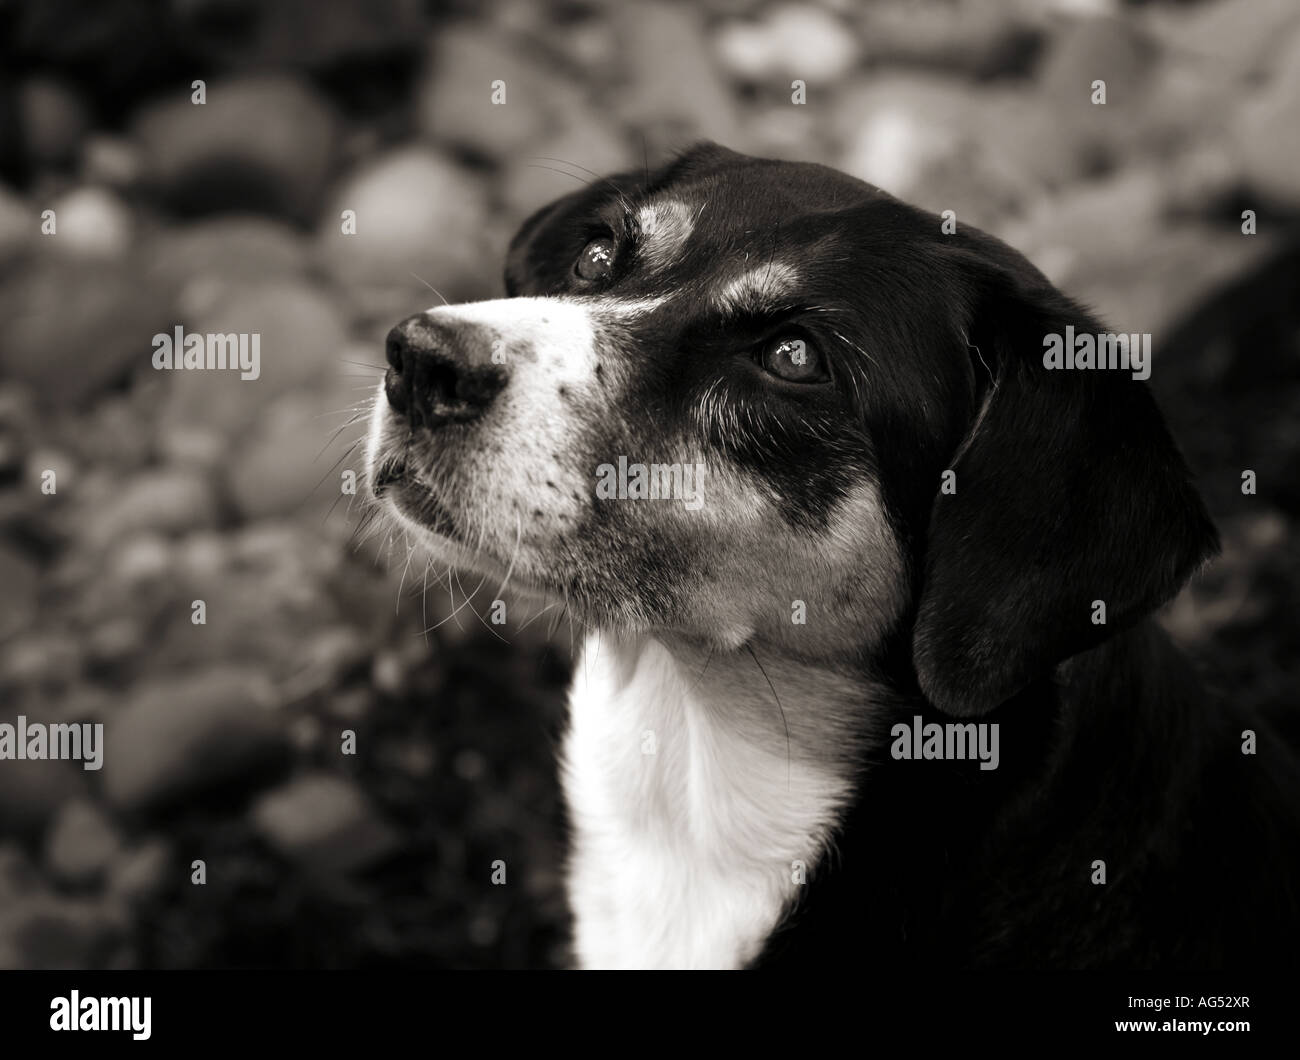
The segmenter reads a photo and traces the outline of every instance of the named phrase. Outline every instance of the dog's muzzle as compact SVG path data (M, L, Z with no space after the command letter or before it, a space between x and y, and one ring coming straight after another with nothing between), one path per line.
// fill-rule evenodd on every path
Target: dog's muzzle
M422 428L433 431L454 423L466 424L480 418L504 388L508 377L504 366L491 361L492 343L479 328L462 323L438 320L422 312L405 319L390 331L386 340L386 355L389 366L385 378L385 393L391 410L406 419L412 430Z

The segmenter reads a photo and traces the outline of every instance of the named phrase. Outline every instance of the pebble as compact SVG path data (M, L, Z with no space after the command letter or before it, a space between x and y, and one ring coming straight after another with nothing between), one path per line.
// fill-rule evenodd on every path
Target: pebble
M0 317L6 324L0 331L0 374L26 382L43 406L70 409L87 405L106 390L149 365L151 336L174 323L170 299L142 278L141 270L118 263L80 260L61 255L49 255L0 286ZM59 239L58 235L37 238Z
M126 925L122 917L111 909L94 901L66 899L44 894L37 894L14 904L0 907L0 969L39 970L92 970L106 967L117 953L126 933Z
M40 577L39 569L35 562L19 552L0 544L0 585L5 589L0 595L0 641L29 627L36 615Z
M56 235L43 241L41 245L71 257L90 260L118 260L125 256L132 242L133 219L127 206L112 190L95 186L81 186L70 191L51 203L56 219Z
M577 88L532 56L523 38L492 29L469 25L451 28L439 34L430 51L426 66L428 73L416 92L417 125L427 140L456 147L497 162L528 152L531 144L552 132L563 121L565 113L581 103L582 95ZM503 90L505 103L495 101Z
M218 504L211 485L204 476L187 469L158 468L141 473L122 483L107 504L93 504L93 520L88 521L87 539L97 547L124 540L141 530L173 535L214 526L218 515Z
M330 105L306 81L286 74L253 74L208 83L205 104L193 104L190 92L152 104L140 111L132 129L141 154L144 181L157 195L181 212L194 214L246 209L302 220L313 219L336 157L340 136L339 122Z
M101 780L111 804L124 811L160 809L262 767L281 753L285 743L283 722L271 711L269 685L256 671L219 664L201 672L183 677L157 679L129 693L125 707L108 723Z
M319 773L302 776L261 797L252 810L253 825L267 842L284 856L311 872L348 873L363 869L393 852L399 844L397 833L377 815L362 791L350 780L329 774Z
M1279 55L1272 80L1255 96L1242 105L1239 120L1233 123L1236 144L1247 185L1260 195L1294 209L1300 208L1300 30L1293 30Z
M86 109L78 95L67 85L51 78L37 77L23 82L18 93L18 106L23 134L23 147L28 158L39 167L65 167L75 161L82 145L89 123Z
M650 156L656 159L697 139L711 139L739 151L745 150L745 132L734 95L714 59L699 13L691 8L654 0L645 3L620 5L611 12L625 66L624 89L612 94L617 115L628 125L644 134Z
M441 302L438 292L450 302L481 297L496 283L502 260L486 246L483 236L488 217L486 182L431 148L414 146L396 149L368 163L343 181L322 218L316 243L325 269L363 312L390 322ZM355 235L343 234L343 211L354 211Z
M722 64L733 77L752 82L803 79L809 86L829 84L840 79L857 64L862 53L855 35L846 23L826 9L810 4L780 4L758 21L731 21L718 30L715 39L715 49ZM781 84L782 91L788 91L788 84Z
M117 856L122 845L121 837L111 819L95 803L82 799L65 804L54 819L46 839L45 862L51 874L56 880L73 887L80 887L96 883L102 879Z

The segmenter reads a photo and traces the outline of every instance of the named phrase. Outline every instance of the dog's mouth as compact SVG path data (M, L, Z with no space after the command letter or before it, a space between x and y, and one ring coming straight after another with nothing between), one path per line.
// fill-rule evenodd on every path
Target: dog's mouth
M403 457L385 459L376 467L371 486L374 497L379 500L386 499L406 517L432 532L463 544L456 521L434 492L418 480Z

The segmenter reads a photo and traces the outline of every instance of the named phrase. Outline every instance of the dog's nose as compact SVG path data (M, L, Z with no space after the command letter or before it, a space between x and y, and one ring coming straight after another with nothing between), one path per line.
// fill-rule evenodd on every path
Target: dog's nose
M482 414L506 383L505 368L490 362L476 347L488 346L450 323L439 322L422 313L408 318L392 328L386 339L386 354L389 367L385 377L385 392L391 408L408 419L412 426L436 429L449 423L471 421Z

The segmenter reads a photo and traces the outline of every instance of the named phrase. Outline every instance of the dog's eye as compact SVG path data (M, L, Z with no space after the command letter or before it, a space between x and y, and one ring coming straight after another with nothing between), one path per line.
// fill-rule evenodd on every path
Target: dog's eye
M598 238L590 241L579 255L574 268L578 276L585 280L594 281L608 278L612 272L615 248L614 242L608 238Z
M770 340L763 351L762 365L765 370L786 381L797 383L817 383L828 379L820 355L804 339L787 336Z

